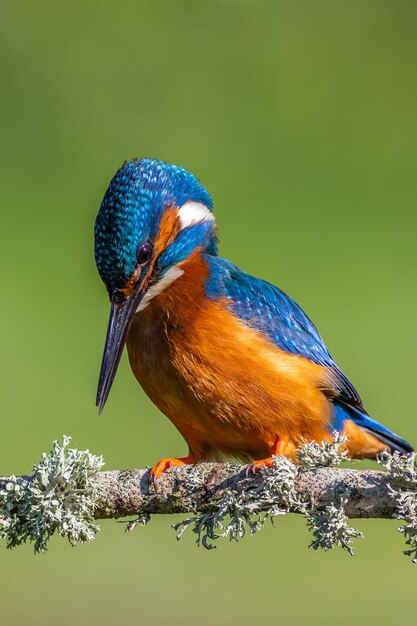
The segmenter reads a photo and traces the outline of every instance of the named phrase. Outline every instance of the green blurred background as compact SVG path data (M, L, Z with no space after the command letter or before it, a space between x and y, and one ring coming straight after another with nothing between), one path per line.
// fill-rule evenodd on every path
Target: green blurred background
M276 283L298 300L318 325L336 359L361 392L370 413L416 444L416 288L417 3L409 1L300 2L231 0L161 2L122 0L116 3L80 0L69 2L4 0L0 9L1 91L0 105L1 249L0 275L3 299L0 311L2 436L0 444L1 474L28 472L54 438L70 433L76 446L104 454L108 469L145 466L166 455L186 453L184 441L138 388L124 357L106 409L100 419L93 404L108 315L108 301L93 261L93 221L107 183L124 158L146 155L181 164L197 174L213 195L219 225L222 254L251 272ZM225 543L211 553L195 546L191 534L178 543L170 526L174 518L159 518L128 536L116 522L104 522L96 542L73 549L57 538L46 555L34 557L30 547L0 553L2 625L140 624L250 624L258 622L305 624L394 623L412 608L417 571L402 554L403 543L393 521L358 522L367 539L357 541L355 559L339 551L319 554L307 549L309 538L302 519L290 517L237 545Z

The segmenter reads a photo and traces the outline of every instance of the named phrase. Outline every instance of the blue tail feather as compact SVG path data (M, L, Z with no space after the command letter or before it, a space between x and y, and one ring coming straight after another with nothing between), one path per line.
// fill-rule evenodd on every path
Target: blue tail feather
M410 453L414 450L410 443L405 440L381 424L371 418L365 413L351 406L335 401L335 415L334 426L338 431L342 430L343 424L347 418L362 428L376 436L379 440L388 445L394 451L398 451L402 453Z

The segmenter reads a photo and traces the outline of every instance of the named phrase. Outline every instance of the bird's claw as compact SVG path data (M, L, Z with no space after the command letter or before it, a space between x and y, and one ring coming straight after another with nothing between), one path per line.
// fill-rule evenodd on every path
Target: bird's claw
M252 462L248 467L246 471L246 477L248 478L250 474L254 474L263 468L268 467L272 467L273 463L273 457L271 456L266 458ZM287 450L289 443L288 437L277 437L275 442L274 449L274 455L284 455Z
M159 461L154 465L150 471L149 485L153 487L156 492L157 490L159 480L164 472L168 469L172 467L176 467L194 463L196 462L195 458L191 455L181 458L165 457Z
M264 459L252 462L248 467L246 471L246 477L249 478L250 474L255 475L257 471L265 467L272 467L272 463L273 461L272 457L269 457Z

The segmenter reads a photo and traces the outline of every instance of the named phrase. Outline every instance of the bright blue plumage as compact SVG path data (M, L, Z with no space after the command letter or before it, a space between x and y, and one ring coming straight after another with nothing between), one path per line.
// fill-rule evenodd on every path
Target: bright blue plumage
M112 179L101 204L95 224L95 257L98 270L110 293L116 288L124 285L132 274L137 263L137 248L145 241L152 241L158 231L159 220L168 206L180 206L188 200L203 204L211 210L212 201L208 192L199 182L197 178L182 167L168 164L162 161L144 158L125 162Z
M226 260L218 257L207 257L211 272L211 276L207 284L208 297L215 297L226 296L230 301L229 309L241 319L262 332L281 349L293 354L302 356L320 365L330 368L333 373L335 382L341 395L363 409L362 403L358 393L337 366L326 347L321 336L311 321L294 300L272 284L244 273L238 267Z
M217 255L217 243L215 235L213 231L213 224L209 222L200 222L184 228L179 234L174 242L168 246L164 252L160 256L157 262L157 267L160 273L164 273L170 267L183 261L197 248L201 247L211 255Z
M363 410L362 411L352 406L336 400L334 403L335 421L336 430L341 430L346 419L351 419L360 427L374 434L383 442L387 444L394 450L405 453L412 452L413 448L408 442L392 431L373 419Z
M216 256L206 255L205 257L210 269L210 276L206 284L208 298L217 299L224 296L230 301L229 309L243 321L264 334L281 349L292 354L301 356L328 368L338 397L334 402L334 420L329 429L341 430L346 419L350 419L363 428L375 434L395 449L405 452L413 450L409 443L368 416L358 393L352 384L338 367L327 349L321 336L311 321L296 302L274 285L245 273L229 261Z
M112 300L112 309L108 344L103 361L98 394L98 404L101 409L109 392L131 318L137 310L145 292L161 284L169 269L181 265L197 253L202 255L208 270L206 285L207 299L223 301L231 313L243 322L261 333L273 344L284 351L311 361L327 369L330 390L321 389L333 406L333 419L329 419L328 430L343 430L349 419L394 449L404 452L412 451L410 444L368 416L357 391L334 361L315 326L298 305L277 287L245 273L228 261L217 256L216 226L212 214L212 201L207 191L192 174L180 167L160 161L147 159L134 160L125 163L114 176L104 197L95 223L95 256L98 269ZM140 252L145 244L150 251L155 249L162 217L168 209L178 211L178 222L165 246L151 262L142 262ZM188 202L191 213L180 214Z

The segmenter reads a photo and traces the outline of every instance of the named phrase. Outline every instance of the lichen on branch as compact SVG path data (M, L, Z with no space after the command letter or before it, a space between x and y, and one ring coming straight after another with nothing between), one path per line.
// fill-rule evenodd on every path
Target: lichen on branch
M297 490L297 483L302 473L318 467L335 467L348 458L345 449L346 438L335 432L333 441L319 444L314 442L305 444L297 453L298 460L297 464L282 456L273 456L273 467L263 467L260 473L261 481L242 481L235 490L226 491L217 506L210 511L198 513L179 522L173 526L177 533L177 539L181 538L186 529L190 527L197 536L196 542L211 550L216 540L223 538L236 541L244 536L248 529L251 535L261 530L269 518L273 524L275 517L292 512L302 513L306 518L308 528L314 533L311 545L314 549L322 548L327 550L339 545L353 555L352 540L363 535L358 530L349 527L347 517L344 511L345 500L338 498L329 506L317 506L308 493ZM186 479L191 487L196 484L197 476L192 474Z
M273 466L247 476L247 467L235 464L203 463L197 465L171 468L162 475L156 491L149 483L149 469L101 471L104 463L101 456L69 448L69 437L64 437L61 444L55 441L51 452L43 455L41 461L34 467L32 476L14 476L0 478L0 538L11 548L30 541L36 552L44 552L51 537L55 534L65 537L73 544L93 540L98 530L93 520L126 517L135 517L127 526L127 530L146 524L154 514L192 513L174 525L179 539L187 528L195 533L197 543L211 549L222 538L236 541L248 533L253 534L262 529L269 519L272 523L281 515L295 513L303 515L312 534L311 548L327 550L338 545L352 554L352 541L363 535L347 523L352 518L392 518L404 520L398 530L403 534L408 548L405 552L417 563L417 475L414 455L382 454L378 460L386 471L346 469L337 466L347 460L343 437L336 434L333 442L305 444L298 452L298 462L294 463L282 456L274 457Z
M96 478L97 474L104 465L103 458L84 451L68 448L70 437L63 436L61 444L54 440L50 454L43 454L40 462L34 466L32 476L19 478L12 476L6 481L0 491L0 539L5 540L8 548L12 548L28 541L33 543L35 552L44 552L50 539L55 532L68 539L72 545L94 539L99 527L93 523L95 504L100 485Z
M385 452L379 456L378 461L383 466L389 471L391 478L389 489L397 504L397 509L393 516L396 519L405 521L397 530L404 535L405 541L410 548L404 551L405 556L412 556L412 562L417 564L417 485L416 456L414 452L408 455L402 455L397 452L391 455Z

